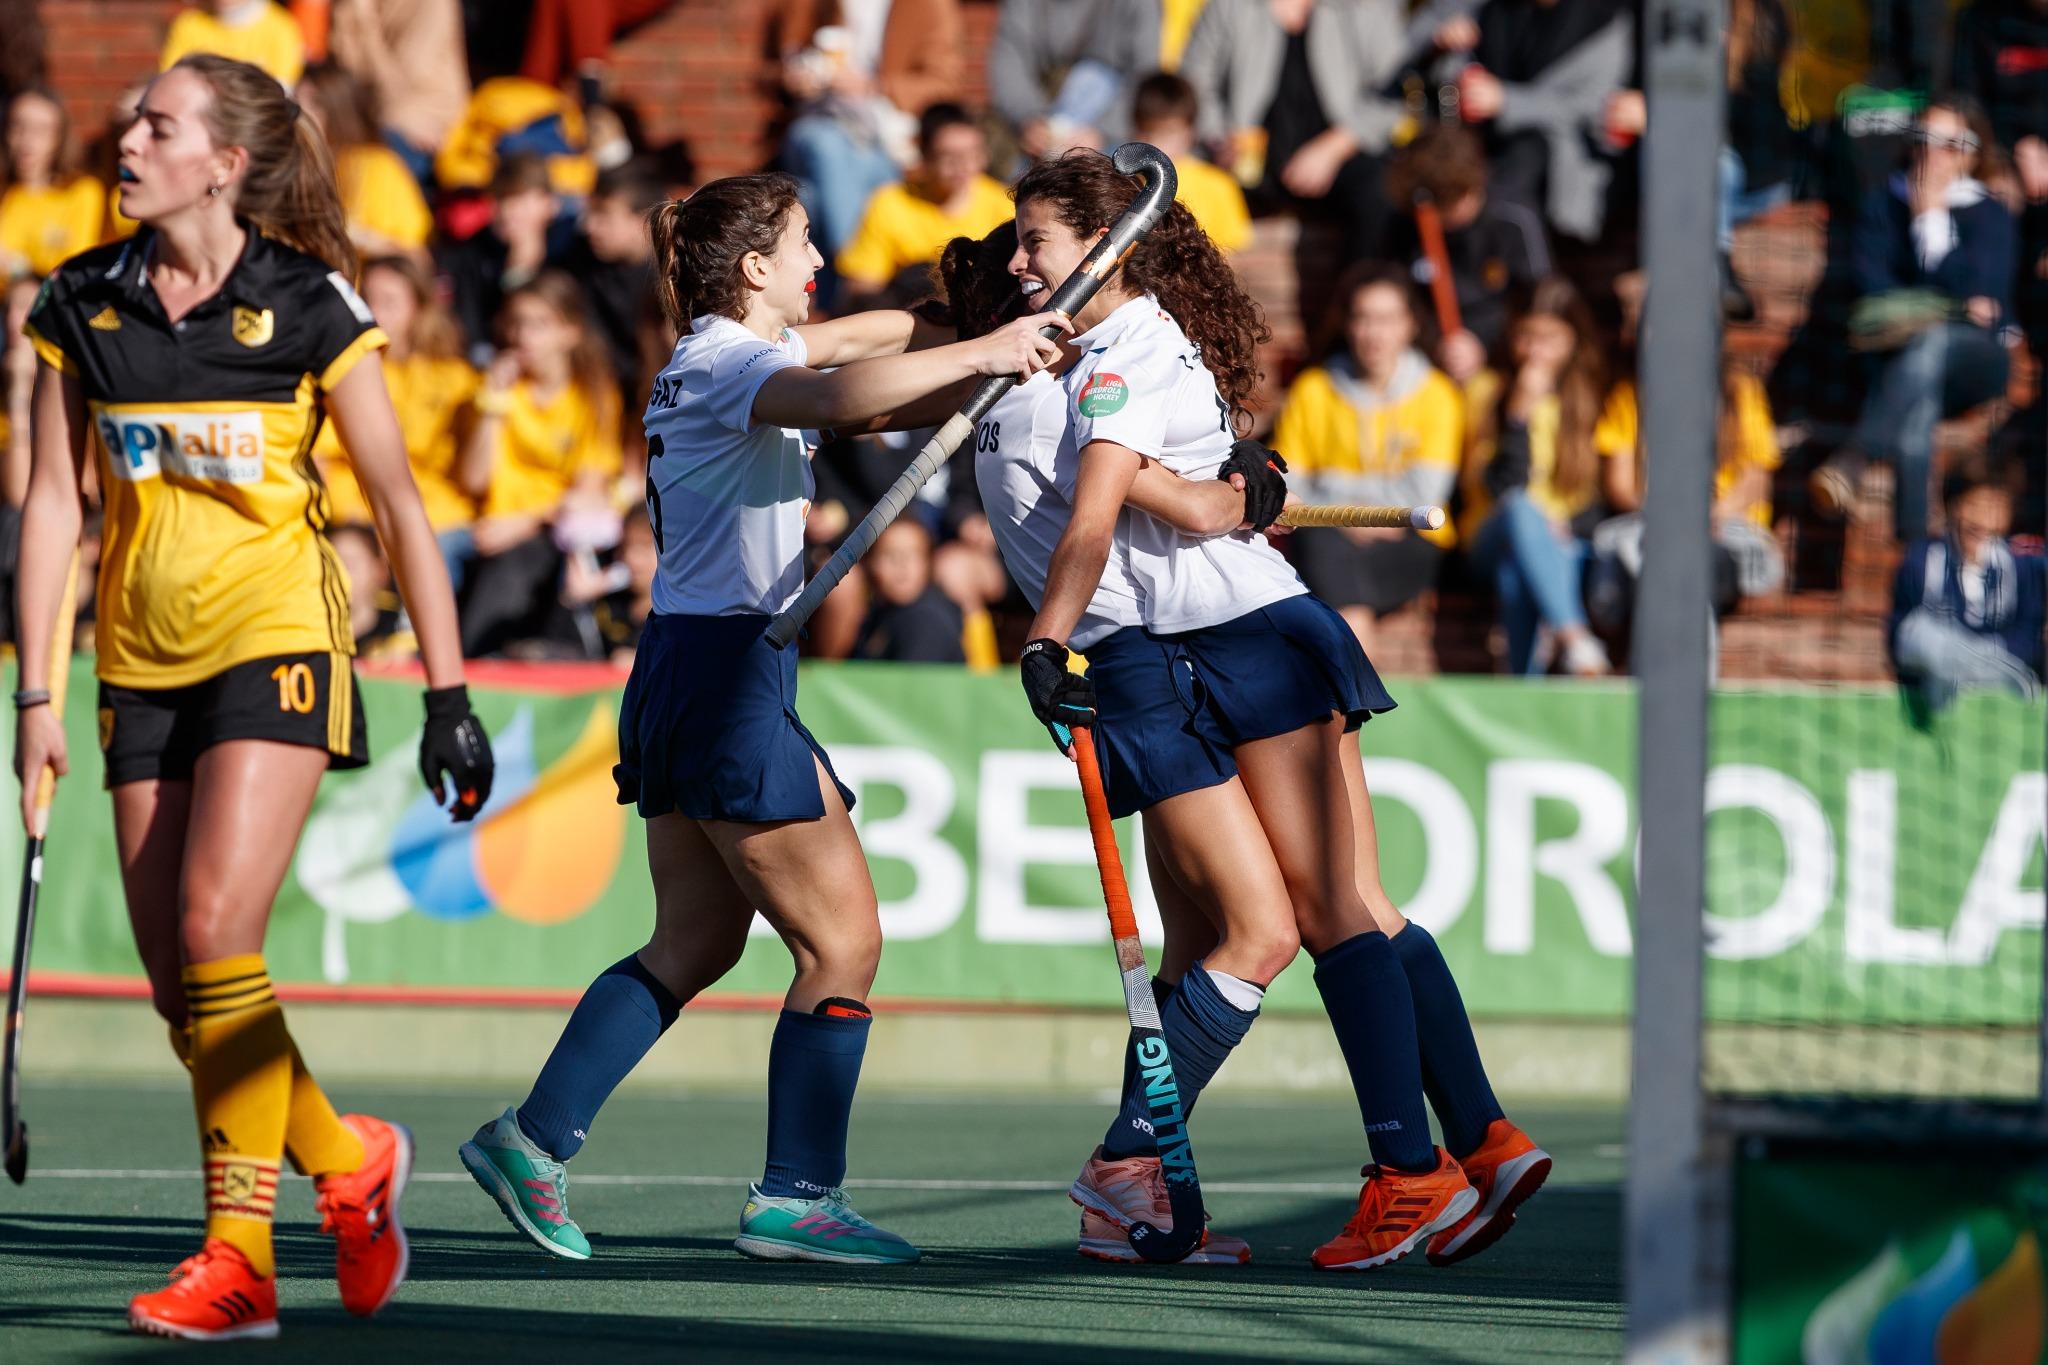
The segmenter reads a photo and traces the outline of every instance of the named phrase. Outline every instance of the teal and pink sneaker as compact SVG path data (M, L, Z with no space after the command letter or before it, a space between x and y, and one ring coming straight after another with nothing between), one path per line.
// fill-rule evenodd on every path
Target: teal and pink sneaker
M458 1150L462 1162L479 1185L492 1196L511 1223L547 1253L573 1260L588 1260L592 1249L578 1226L568 1216L566 1167L528 1139L518 1125L514 1108L507 1108L501 1116L483 1126Z
M835 1189L815 1199L768 1197L755 1185L750 1187L734 1248L752 1258L778 1260L799 1260L868 1265L912 1264L920 1260L921 1251L897 1235L874 1225L852 1208L843 1189Z

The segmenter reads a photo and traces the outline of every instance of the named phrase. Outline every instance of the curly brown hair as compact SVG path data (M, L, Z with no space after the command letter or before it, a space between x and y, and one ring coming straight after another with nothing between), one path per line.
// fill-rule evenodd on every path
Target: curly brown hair
M946 245L932 273L939 306L931 318L954 326L961 340L984 335L1023 314L1025 299L1007 268L1016 244L1014 221L1007 221L979 239L956 237Z
M1248 433L1252 425L1251 401L1261 378L1256 349L1272 335L1258 304L1245 293L1223 255L1185 207L1176 201L1158 223L1128 251L1120 267L1123 286L1134 294L1152 294L1195 343L1240 434ZM1059 220L1084 239L1111 225L1136 201L1141 181L1116 170L1109 156L1083 148L1037 163L1018 183L1013 195L1019 207L1036 198L1054 204Z

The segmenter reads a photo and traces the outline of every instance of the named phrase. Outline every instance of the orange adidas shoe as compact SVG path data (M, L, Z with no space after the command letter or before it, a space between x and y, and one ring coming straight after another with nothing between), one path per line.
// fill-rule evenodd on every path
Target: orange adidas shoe
M322 1217L321 1229L336 1238L336 1276L344 1308L358 1316L372 1316L390 1301L407 1276L410 1250L398 1209L413 1168L414 1142L410 1129L371 1116L351 1114L341 1118L362 1140L365 1156L358 1170L321 1177L316 1183L316 1208Z
M1089 1208L1083 1208L1081 1215L1080 1235L1077 1250L1080 1255L1101 1261L1122 1264L1144 1264L1144 1258L1131 1246L1127 1232L1116 1223ZM1247 1242L1235 1236L1208 1231L1203 1242L1180 1263L1190 1265L1236 1265L1250 1263L1251 1251Z
M275 1278L259 1276L241 1251L223 1239L213 1238L172 1272L168 1287L134 1297L129 1306L129 1323L136 1331L190 1340L209 1341L278 1337L279 1333Z
M1363 1168L1365 1179L1356 1210L1340 1234L1311 1254L1314 1266L1327 1270L1366 1270L1394 1263L1414 1250L1433 1234L1454 1226L1479 1204L1479 1199L1457 1162L1437 1147L1437 1168L1425 1174L1400 1173L1374 1165Z
M1092 1211L1124 1231L1141 1221L1163 1230L1172 1227L1172 1212L1158 1156L1134 1156L1111 1160L1098 1145L1070 1188L1070 1198L1085 1211Z
M1428 1261L1437 1266L1449 1266L1481 1252L1499 1240L1515 1224L1515 1210L1541 1187L1551 1170L1552 1158L1511 1122L1504 1118L1491 1122L1481 1146L1460 1163L1479 1196L1479 1203L1463 1220L1432 1237L1427 1250Z

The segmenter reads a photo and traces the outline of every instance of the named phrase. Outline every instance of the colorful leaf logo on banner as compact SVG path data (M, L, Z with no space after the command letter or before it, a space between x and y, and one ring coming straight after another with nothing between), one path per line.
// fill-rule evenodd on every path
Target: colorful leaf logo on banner
M498 770L492 795L483 815L473 824L455 825L421 788L414 762L417 732L385 751L366 772L330 786L307 826L295 864L296 879L328 916L322 971L331 982L348 980L344 924L388 922L412 910L439 921L463 921L495 911L517 921L544 924L572 919L593 905L614 877L625 840L625 810L617 804L610 771L616 755L616 722L608 699L595 702L577 738L544 770L536 771L534 711L525 705L492 737Z

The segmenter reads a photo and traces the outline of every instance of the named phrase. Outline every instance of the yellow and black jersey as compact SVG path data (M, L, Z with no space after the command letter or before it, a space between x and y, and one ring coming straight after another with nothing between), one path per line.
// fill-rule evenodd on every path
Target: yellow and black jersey
M145 277L152 232L76 255L49 278L29 317L26 331L40 358L81 382L99 438L105 521L97 603L99 677L127 688L169 688L193 684L250 659L302 652L352 653L347 577L323 534L329 506L311 454L324 416L324 394L386 338L347 277L245 225L249 243L221 289L174 325Z

